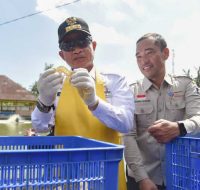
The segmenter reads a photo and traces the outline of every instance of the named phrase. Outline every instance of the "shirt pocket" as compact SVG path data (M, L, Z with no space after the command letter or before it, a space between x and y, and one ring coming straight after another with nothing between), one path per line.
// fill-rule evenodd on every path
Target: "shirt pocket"
M184 99L173 98L173 99L166 101L166 106L167 110L166 115L166 119L172 121L176 121L183 120L185 115L185 108L186 104Z
M135 114L137 127L138 129L145 128L149 127L151 125L154 118L153 115L153 105L149 103L136 103L135 110Z

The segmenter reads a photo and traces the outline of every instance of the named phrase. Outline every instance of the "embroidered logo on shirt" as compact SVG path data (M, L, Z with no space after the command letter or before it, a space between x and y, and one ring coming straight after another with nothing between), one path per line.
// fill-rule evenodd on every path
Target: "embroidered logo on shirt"
M168 96L173 97L174 96L174 92L170 90L170 91L167 92Z
M183 97L184 95L183 91L174 91L170 90L167 92L168 96L173 97Z

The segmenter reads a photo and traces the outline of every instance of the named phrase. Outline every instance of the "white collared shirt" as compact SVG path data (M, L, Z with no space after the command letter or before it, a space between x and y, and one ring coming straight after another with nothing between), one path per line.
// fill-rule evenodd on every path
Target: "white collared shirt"
M133 94L130 89L124 77L117 74L105 73L100 73L105 84L105 91L106 101L99 99L99 103L96 109L91 113L96 117L108 127L118 131L122 133L126 133L132 129L133 129L134 111L134 101ZM31 117L32 119L32 125L35 130L39 132L48 131L49 124L54 125L55 123L55 114L56 108L59 98L59 92L55 102L55 111L52 110L48 113L43 113L39 111L37 107L34 110ZM90 71L90 75L95 79L95 70L94 68Z

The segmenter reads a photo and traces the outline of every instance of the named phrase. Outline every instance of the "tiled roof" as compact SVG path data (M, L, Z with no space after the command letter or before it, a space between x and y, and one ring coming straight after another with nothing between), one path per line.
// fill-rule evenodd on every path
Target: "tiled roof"
M11 80L11 79L4 75L0 75L0 100L11 100L30 101L36 101L36 99L34 95L29 91L24 88L19 84Z

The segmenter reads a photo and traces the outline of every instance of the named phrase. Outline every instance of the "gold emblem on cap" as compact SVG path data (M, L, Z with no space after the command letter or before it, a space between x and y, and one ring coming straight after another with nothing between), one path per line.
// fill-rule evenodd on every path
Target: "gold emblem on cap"
M66 21L69 26L68 25L65 29L67 33L68 32L75 29L81 29L81 25L80 24L76 24L76 20L78 20L74 17L69 17L71 18L66 19Z
M75 25L77 19L75 17L71 17L67 19L66 20L67 24L70 25Z

